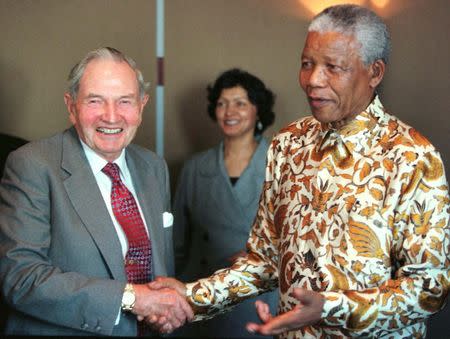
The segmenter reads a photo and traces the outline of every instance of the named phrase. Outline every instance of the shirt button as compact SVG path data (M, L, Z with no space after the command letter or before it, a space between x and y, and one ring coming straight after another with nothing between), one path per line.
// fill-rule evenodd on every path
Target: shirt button
M81 326L81 328L85 330L89 328L89 325L87 323L83 323Z
M100 325L98 325L95 327L95 331L100 331L102 329Z

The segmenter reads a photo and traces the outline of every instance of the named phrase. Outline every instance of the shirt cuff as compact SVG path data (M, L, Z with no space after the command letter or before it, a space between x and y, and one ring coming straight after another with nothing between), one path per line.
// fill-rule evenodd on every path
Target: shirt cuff
M203 288L205 287L199 287L202 285L198 282L187 283L185 284L186 288L186 299L190 305L194 313L193 321L197 321L204 320L211 318L211 316L207 314L210 307L210 300L206 296L210 293Z
M114 324L115 326L119 325L120 321L121 313L121 309L119 309L118 314L116 318L115 324Z

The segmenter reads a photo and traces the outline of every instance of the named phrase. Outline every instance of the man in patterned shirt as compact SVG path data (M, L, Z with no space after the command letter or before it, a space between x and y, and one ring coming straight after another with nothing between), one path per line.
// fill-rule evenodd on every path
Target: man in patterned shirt
M279 287L280 292L279 315L272 317L267 306L260 301L255 304L263 324L247 324L248 331L285 338L311 338L360 336L371 337L424 337L426 330L425 323L428 317L442 308L448 292L449 282L449 198L442 160L433 145L417 131L386 112L375 90L383 79L390 49L390 38L385 24L370 10L355 5L342 5L328 8L314 18L309 28L302 56L299 82L307 96L313 116L294 121L274 137L269 150L265 184L256 218L247 245L248 255L238 260L229 268L218 271L210 277L185 285L162 279L155 287L171 285L186 295L196 312L196 320L205 319L228 309L242 299ZM168 324L162 330L172 330Z

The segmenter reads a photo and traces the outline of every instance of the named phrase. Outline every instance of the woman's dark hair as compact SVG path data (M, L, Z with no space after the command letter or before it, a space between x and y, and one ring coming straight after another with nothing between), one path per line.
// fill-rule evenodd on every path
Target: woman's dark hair
M269 90L261 80L255 76L245 71L235 68L224 72L218 77L212 86L210 84L207 88L208 96L207 95L208 103L208 115L214 120L216 120L216 113L215 113L217 102L221 94L222 90L239 86L246 90L249 100L257 109L257 119L262 123L262 128L255 127L255 135L261 134L265 129L273 123L275 116L274 112L272 111L275 99L275 96L271 90Z

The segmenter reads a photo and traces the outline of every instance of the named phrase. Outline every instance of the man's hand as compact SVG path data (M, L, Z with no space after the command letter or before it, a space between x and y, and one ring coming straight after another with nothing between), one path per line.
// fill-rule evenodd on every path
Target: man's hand
M263 335L277 335L287 331L295 330L305 326L314 324L320 320L324 302L324 298L317 292L299 288L295 288L292 295L300 302L292 310L274 317L270 314L269 306L265 303L258 300L255 304L259 318L264 324L248 323L246 327L249 332L262 334Z
M186 319L191 322L193 315L192 310L188 304L186 300L186 289L185 285L181 282L173 278L158 276L155 280L147 284L148 288L149 288L157 292L160 291L169 290L177 294L179 298L183 300L183 304L187 304L190 310L190 316ZM178 323L170 320L170 318L165 314L154 314L147 316L138 316L138 321L145 320L154 329L162 333L169 333L182 325L178 325Z
M152 289L158 290L164 288L169 288L173 289L177 291L179 295L185 298L186 294L186 289L185 284L174 278L159 276L157 276L155 280L149 283L148 286Z
M145 319L151 327L163 333L169 333L181 326L187 321L191 321L193 317L193 312L185 298L180 296L179 293L172 289L167 288L163 288L156 290L150 288L148 284L147 285L141 284L143 285L134 285L134 289L136 294L136 302L132 312L137 315L137 319L141 321Z

